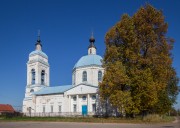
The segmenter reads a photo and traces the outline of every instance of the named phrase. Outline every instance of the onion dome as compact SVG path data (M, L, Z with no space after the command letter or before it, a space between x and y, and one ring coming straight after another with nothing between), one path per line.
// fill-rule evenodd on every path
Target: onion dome
M96 50L95 44L94 46L95 39L93 35L93 31L92 34L89 40L90 44L88 48L94 47Z

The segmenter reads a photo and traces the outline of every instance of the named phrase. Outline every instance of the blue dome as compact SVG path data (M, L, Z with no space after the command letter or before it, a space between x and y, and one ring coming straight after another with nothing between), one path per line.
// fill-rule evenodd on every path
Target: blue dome
M29 56L40 55L46 58L48 58L48 57L44 52L37 50L33 51L29 54Z
M102 57L98 55L88 55L81 57L77 63L75 65L73 69L76 68L81 67L94 65L98 66L102 66Z

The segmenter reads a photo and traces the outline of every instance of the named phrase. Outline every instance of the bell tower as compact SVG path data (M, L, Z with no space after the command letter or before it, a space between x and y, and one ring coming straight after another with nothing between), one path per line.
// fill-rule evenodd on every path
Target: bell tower
M29 54L29 58L27 64L27 84L25 90L25 97L23 101L23 106L22 110L24 113L28 113L35 112L36 110L35 103L36 105L35 95L33 95L33 93L40 90L41 89L49 86L49 68L48 57L42 50L42 46L40 38L40 32L38 32L38 38L35 44L35 50L33 51Z
M48 57L42 50L42 46L40 38L40 33L38 33L38 37L37 41L35 45L35 51L32 51L29 55L29 59L27 63L27 81L26 92L25 97L29 97L32 93L37 91L41 89L42 87L46 87L49 86L49 68Z

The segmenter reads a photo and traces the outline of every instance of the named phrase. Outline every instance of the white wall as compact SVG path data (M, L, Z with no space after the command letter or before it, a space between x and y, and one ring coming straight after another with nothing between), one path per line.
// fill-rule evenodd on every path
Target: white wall
M51 106L53 106L53 112L57 112L55 113L59 112L59 106L61 106L61 110L62 112L66 112L67 111L66 109L67 107L65 103L66 101L67 103L66 99L63 94L57 94L55 95L48 95L40 96L36 96L36 112L38 113L42 113L43 111L43 106L45 106L45 112L51 112Z
M99 82L98 81L98 71L102 71L102 77L104 73L104 69L102 67L94 66L90 66L88 67L83 67L75 69L72 74L72 78L73 78L72 84L77 85L82 83L86 83L91 85L98 86ZM87 73L87 82L83 82L82 79L83 70L84 71L88 72ZM75 74L75 78L74 80L74 76L73 74ZM75 79L75 83L74 81Z

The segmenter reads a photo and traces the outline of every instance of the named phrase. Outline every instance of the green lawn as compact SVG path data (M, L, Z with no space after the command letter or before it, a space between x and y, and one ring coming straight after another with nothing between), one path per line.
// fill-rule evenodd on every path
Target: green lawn
M168 117L166 116L164 117L160 120L152 120L152 122L149 118L149 120L144 120L139 117L132 119L133 118L126 119L128 118L102 118L86 117L21 117L5 118L1 117L0 119L0 123L2 121L9 121L7 122L12 121L44 121L61 122L80 122L97 123L153 123L166 122L170 122L174 120L176 118L172 117Z

